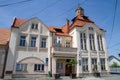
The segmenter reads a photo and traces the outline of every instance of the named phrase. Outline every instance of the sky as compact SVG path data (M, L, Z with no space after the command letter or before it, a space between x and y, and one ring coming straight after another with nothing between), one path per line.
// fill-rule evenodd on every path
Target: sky
M97 24L97 25L105 30L106 30L106 41L108 50L108 54L110 55L114 55L114 56L118 57L118 53L120 53L120 31L119 33L120 27L120 6L120 0L117 0L117 4L116 11L115 13L115 4L116 0L0 0L0 28L10 28L11 25L13 20L15 17L20 18L26 19L26 20L34 17L38 17L44 24L51 26L58 26L60 27L64 25L66 21L66 18L70 20L71 21L75 16L75 11L78 6L78 3L84 9L85 13L86 17L87 16ZM114 17L114 12L115 14L115 20ZM113 20L114 22L114 27L113 24Z

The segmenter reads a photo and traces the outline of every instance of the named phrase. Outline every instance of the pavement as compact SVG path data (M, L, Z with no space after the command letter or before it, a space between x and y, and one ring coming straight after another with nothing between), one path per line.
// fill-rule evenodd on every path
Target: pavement
M4 80L120 80L120 74L116 75L105 75L101 77L88 76L81 78L77 78L73 79L68 76L67 77L65 76L61 76L60 79L55 79L52 77L48 77L34 78L18 78L8 79L4 79ZM3 79L1 79L0 80L3 80Z

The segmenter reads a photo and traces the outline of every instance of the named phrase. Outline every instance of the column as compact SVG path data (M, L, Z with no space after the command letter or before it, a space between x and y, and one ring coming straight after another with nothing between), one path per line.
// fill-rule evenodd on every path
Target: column
M53 57L52 60L52 73L53 75L56 74L56 58Z
M89 32L88 28L86 34L87 44L88 56L88 67L89 73L92 73L92 69L91 58L90 46L89 37Z
M77 63L78 61L77 67L76 74L77 72L77 76L78 78L81 72L82 74L82 66L78 64L81 63L81 58L82 56L80 52L80 33L76 28L76 36L77 34L76 38L77 48L78 48L77 53ZM80 62L79 63L79 61L80 61Z
M107 71L109 72L110 71L109 66L108 57L108 53L107 49L105 36L105 31L102 35L103 48L105 52L105 66Z
M96 29L94 33L95 39L95 48L97 52L97 68L99 69L96 69L100 72L101 72L101 68L100 59L100 54L98 48L98 43L97 38L97 34Z

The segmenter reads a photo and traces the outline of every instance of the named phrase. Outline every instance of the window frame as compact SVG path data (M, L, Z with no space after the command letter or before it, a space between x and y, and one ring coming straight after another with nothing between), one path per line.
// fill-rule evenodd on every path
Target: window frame
M31 46L32 47L36 47L36 41L37 37L31 37L30 47Z
M44 71L44 67L45 68L44 64L34 64L34 71Z
M28 64L24 63L17 63L16 66L16 71L27 71L27 68ZM18 65L19 65L20 66L18 66ZM19 67L19 70L18 68Z
M26 46L26 36L20 36L20 39L19 46Z
M42 37L41 39L41 43L40 47L43 48L47 48L47 38L46 37ZM43 41L43 39L44 39L44 40Z

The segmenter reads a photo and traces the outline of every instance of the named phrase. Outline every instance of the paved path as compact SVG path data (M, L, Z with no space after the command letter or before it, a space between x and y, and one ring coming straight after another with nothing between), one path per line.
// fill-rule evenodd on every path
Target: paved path
M59 79L55 79L58 80L120 80L120 75L107 75L97 78L93 76L88 76L84 78L80 78L72 79L69 77L63 76ZM43 77L39 78L22 78L24 79L20 78L15 78L17 79L13 78L15 79L4 79L7 80L56 80L52 77L53 78L47 77ZM1 78L0 80L2 80Z

